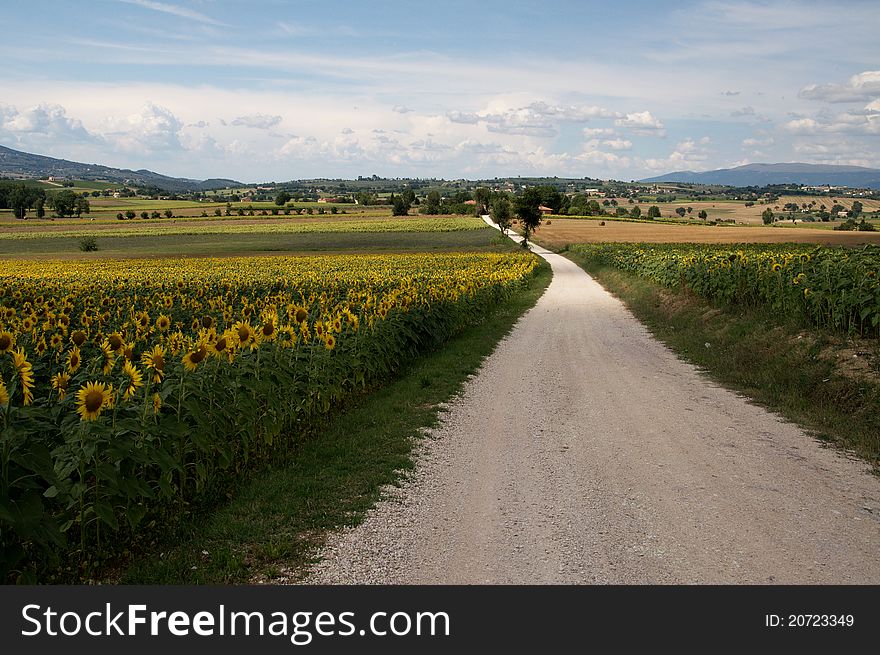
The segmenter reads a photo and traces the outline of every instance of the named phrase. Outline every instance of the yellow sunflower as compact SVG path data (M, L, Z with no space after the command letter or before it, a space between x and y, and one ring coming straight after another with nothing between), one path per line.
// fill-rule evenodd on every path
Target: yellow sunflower
M66 360L67 369L71 373L75 373L79 368L82 362L80 350L75 345L68 354Z
M143 386L143 375L136 365L132 364L130 361L126 361L123 368L123 372L129 379L125 390L123 394L123 399L128 400L134 395L139 388Z
M61 372L54 375L51 379L52 386L58 393L58 397L59 401L64 400L71 376L64 372Z
M162 406L162 399L158 393L154 393L152 397L152 401L153 409L154 413L158 413Z
M0 353L6 353L10 352L13 348L15 344L15 338L10 332L6 331L0 331Z
M109 375L113 368L115 361L115 354L108 340L104 340L101 345L100 348L103 358L102 369L104 375Z
M87 339L87 336L85 332L81 330L77 330L71 333L70 338L76 347L80 347L84 344Z
M111 407L113 403L112 398L112 387L104 383L96 382L89 382L77 392L77 411L80 415L82 421L93 421L97 419L103 410Z
M165 332L169 329L171 325L171 321L169 317L163 314L160 314L155 323L157 329L161 332Z
M153 373L153 382L157 383L161 382L164 376L165 360L166 350L160 346L156 345L150 352L143 353L141 361L144 366Z
M248 321L239 321L234 326L234 331L238 341L238 345L242 348L249 346L253 347L256 338L256 334L253 328Z
M333 350L336 344L336 340L332 333L327 333L324 339L325 348L328 350Z
M199 342L194 349L185 355L182 360L184 365L187 370L192 371L196 370L199 364L205 361L208 355L207 345L203 342Z
M9 402L9 396L8 391L2 379L0 379L0 406L6 406Z
M13 359L13 365L17 372L23 395L23 405L30 405L33 401L33 393L34 383L33 368L31 364L27 359L26 352L22 348L12 353Z
M125 346L125 343L121 335L117 332L112 332L107 338L107 342L114 353L119 354Z

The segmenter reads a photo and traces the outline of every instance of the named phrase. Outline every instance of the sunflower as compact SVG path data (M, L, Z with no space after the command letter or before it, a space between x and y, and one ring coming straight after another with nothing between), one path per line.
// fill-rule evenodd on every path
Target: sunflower
M328 333L324 339L325 348L328 350L333 350L336 344L336 340L332 333Z
M207 315L202 317L201 322L202 327L209 329L214 327L214 321L213 317Z
M184 356L182 361L186 369L193 372L198 366L201 363L207 358L208 354L207 345L203 342L199 342L195 348Z
M772 270L775 272L777 272L781 270L782 268L782 266L778 263L774 263L772 266Z
M13 352L13 365L18 374L20 384L23 394L23 405L30 405L33 401L33 394L34 380L32 364L28 360L25 352L23 348Z
M57 333L52 335L49 343L51 347L55 349L59 349L62 347L63 339L61 335Z
M125 342L119 332L114 332L107 337L107 341L110 347L114 353L119 354L125 346Z
M192 332L196 332L200 329L201 325L201 323L199 319L194 317L190 325L190 329Z
M249 345L253 347L256 337L256 333L248 321L239 321L234 326L234 331L238 341L238 345L243 348Z
M15 338L10 332L6 331L0 331L0 353L6 353L10 352L13 348L15 344Z
M134 361L134 343L130 344L124 344L122 350L122 354L127 361Z
M51 379L52 388L58 392L58 400L61 401L65 398L70 379L70 375L64 372L61 372L54 375Z
M234 338L233 333L225 332L215 340L210 343L211 354L216 357L220 357L226 355L231 356L234 346Z
M115 354L108 340L104 340L100 347L103 359L102 362L102 370L104 375L109 375L113 368L115 361Z
M75 373L79 368L82 362L80 350L78 347L74 346L68 354L66 360L67 370L71 373Z
M141 311L136 316L136 320L137 326L141 329L145 329L149 326L150 322L150 318L148 313Z
M112 396L112 387L104 383L96 382L89 382L77 392L77 411L80 415L82 421L93 421L97 419L103 410L111 407L113 403Z
M22 321L21 326L23 331L28 332L32 330L34 326L34 318L31 316L26 316Z
M162 401L161 397L158 393L154 393L152 397L152 401L153 409L154 413L158 413L162 406Z
M262 327L259 331L259 337L260 341L271 341L275 340L277 329L276 330L277 316L270 316L265 317Z
M300 324L308 319L309 313L305 308L297 307L294 313L294 319L296 323Z
M144 366L153 373L153 382L158 383L162 381L164 374L165 360L166 350L160 346L156 345L150 352L143 353L141 361Z
M163 314L160 314L155 323L157 329L161 332L165 332L169 329L171 325L171 321L169 317Z
M0 406L8 405L9 401L9 396L8 391L2 379L0 379Z
M123 395L123 399L127 400L131 398L139 388L143 386L143 375L136 365L132 364L130 361L126 361L123 368L123 372L129 379L128 384Z
M279 329L281 343L286 346L292 346L296 344L297 337L295 329L291 326L284 326Z

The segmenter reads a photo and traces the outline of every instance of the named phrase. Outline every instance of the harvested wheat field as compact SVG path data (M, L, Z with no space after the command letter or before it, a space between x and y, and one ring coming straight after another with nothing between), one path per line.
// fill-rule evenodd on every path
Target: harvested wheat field
M559 248L571 243L622 242L672 243L677 242L718 243L814 243L826 245L845 245L880 244L880 232L840 232L824 229L789 229L774 227L740 227L638 223L606 220L602 226L602 220L568 219L551 218L550 223L541 225L535 233L536 240L546 247Z

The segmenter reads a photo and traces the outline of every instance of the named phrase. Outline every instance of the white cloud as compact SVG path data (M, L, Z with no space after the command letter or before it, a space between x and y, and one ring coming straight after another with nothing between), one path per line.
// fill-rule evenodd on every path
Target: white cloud
M404 114L415 111L414 110L404 105L395 105L391 110L395 112L400 114Z
M667 158L651 158L638 160L638 164L651 171L663 171L668 172L686 170L700 170L706 168L706 163L709 158L707 145L711 142L708 137L702 137L699 141L689 138L679 142Z
M629 129L636 134L661 136L665 136L665 126L660 120L652 115L650 111L627 113L625 117L616 119L614 125Z
M820 100L832 103L845 103L866 101L880 96L880 71L866 71L852 76L845 84L828 84L820 85L812 84L800 90L799 94L801 98Z
M609 128L583 128L582 132L585 138L611 137L616 136L616 130Z
M613 150L619 151L632 149L633 145L631 141L623 139L615 139L611 140L603 140L602 143L605 146Z
M20 112L13 106L0 106L0 131L7 133L19 140L30 138L53 139L67 142L92 141L96 138L86 130L80 120L69 117L65 108L60 105L44 103Z
M772 145L776 142L773 137L768 137L763 139L753 138L747 138L742 141L742 145L746 147L767 147Z
M787 122L783 127L790 133L801 135L839 134L874 135L880 135L880 113L874 110L873 103L861 111L840 113L832 116L823 114L813 118L799 118Z
M240 116L231 121L231 125L267 130L280 124L283 116L277 115L258 114Z
M732 117L755 116L756 114L755 110L752 106L747 106L740 109L735 110L730 113Z
M188 8L166 3L149 0L118 0L121 2L138 6L155 11L212 25L222 25L224 24L204 14Z
M147 101L139 112L120 118L110 118L106 120L102 132L104 137L116 148L124 151L147 154L156 152L184 150L179 137L183 123L168 109Z

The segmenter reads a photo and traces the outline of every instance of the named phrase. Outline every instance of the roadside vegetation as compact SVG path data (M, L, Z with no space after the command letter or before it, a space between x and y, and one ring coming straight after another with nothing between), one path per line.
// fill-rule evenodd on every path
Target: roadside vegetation
M815 436L857 453L875 467L880 466L880 289L876 276L880 268L880 248L854 250L795 246L738 246L597 244L572 246L564 253L622 299L659 339L717 380L809 429Z

